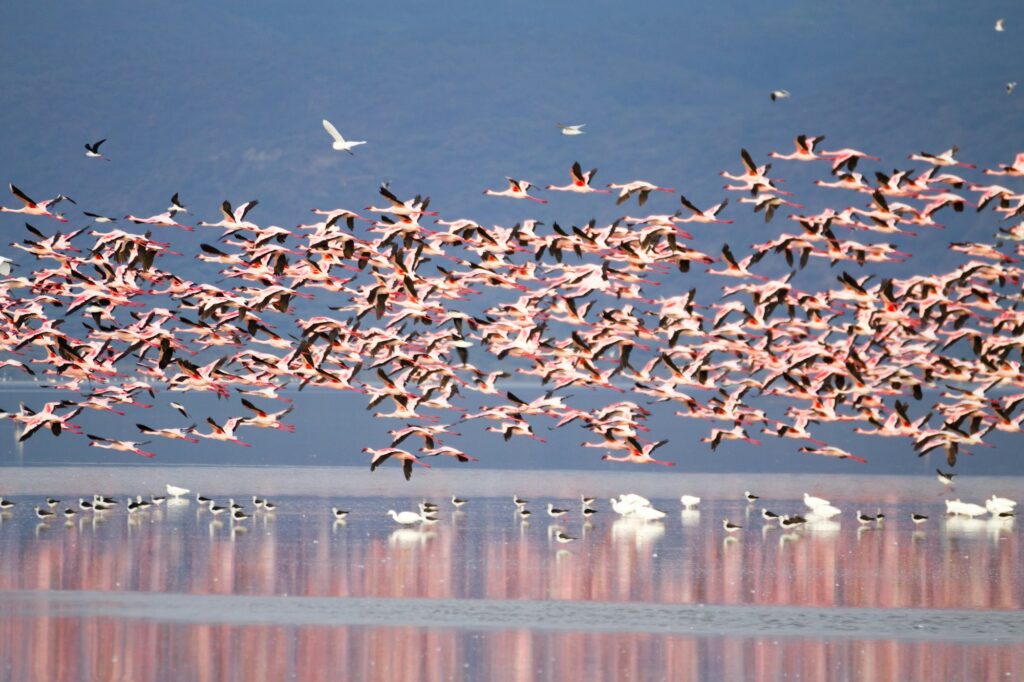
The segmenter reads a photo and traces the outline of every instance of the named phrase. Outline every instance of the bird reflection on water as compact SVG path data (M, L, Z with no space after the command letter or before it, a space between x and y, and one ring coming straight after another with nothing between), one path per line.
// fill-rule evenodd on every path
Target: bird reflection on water
M851 514L813 523L792 532L762 534L760 513L749 514L732 544L724 545L721 517L740 512L742 501L704 500L702 509L648 523L598 514L583 534L584 518L575 510L557 521L573 543L550 541L545 524L524 528L509 512L509 499L477 497L456 524L447 518L427 528L396 528L380 509L416 504L414 500L367 498L346 501L347 525L336 525L328 498L281 498L274 521L245 528L195 514L195 502L137 513L129 524L121 517L80 517L68 528L58 519L36 535L25 519L8 519L0 530L0 591L38 590L413 599L478 599L767 606L974 609L1020 609L1024 604L1020 575L1020 537L1010 520L941 519L941 509L930 510L934 523L915 527L907 514L889 504L887 526L860 531ZM968 670L972 678L1024 674L1024 654L1019 647L948 642L910 642L763 636L692 637L675 634L460 629L403 627L397 622L362 627L127 621L96 615L19 614L0 611L0 649L7 651L12 679L161 679L162 671L176 669L190 679L226 677L329 679L327 671L343 669L358 679L447 679L471 674L480 679L503 674L552 679L698 678L767 679L833 670L839 659L851 679L950 677ZM555 506L576 508L562 499Z

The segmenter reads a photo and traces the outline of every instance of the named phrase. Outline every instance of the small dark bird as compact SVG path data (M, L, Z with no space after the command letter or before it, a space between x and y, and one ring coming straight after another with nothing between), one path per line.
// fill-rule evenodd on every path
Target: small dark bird
M548 515L554 518L557 518L565 515L568 510L553 507L553 504L549 503L548 506Z
M785 516L781 517L780 522L781 526L787 528L797 526L806 523L806 518L799 515L795 515L791 516Z
M99 151L99 147L107 140L105 138L91 144L84 144L86 151L85 155L90 158L100 158L109 161L109 158L105 157Z

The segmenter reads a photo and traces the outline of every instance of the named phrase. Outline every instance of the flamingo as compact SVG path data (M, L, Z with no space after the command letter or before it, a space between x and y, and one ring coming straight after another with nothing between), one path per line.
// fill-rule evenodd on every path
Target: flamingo
M65 200L75 203L70 197L60 194L53 198L44 201L36 202L29 197L17 187L13 184L9 184L9 190L16 198L24 204L22 208L16 209L0 206L0 213L4 212L11 213L20 213L28 215L40 216L52 218L61 222L68 222L68 220L61 215L52 213L48 209Z
M999 170L985 169L984 173L988 175L998 175L1013 176L1017 177L1024 176L1024 152L1017 154L1012 165L999 164Z
M211 427L210 433L202 433L194 430L194 435L204 439L225 442L231 442L244 447L251 447L251 444L239 440L235 435L235 430L244 420L240 417L233 417L225 421L223 426L219 425L211 417L207 417L206 421Z
M155 457L155 453L143 450L139 446L146 445L148 441L139 443L139 442L109 439L91 434L86 434L90 441L88 446L104 449L108 449L117 451L130 452L147 458L151 458Z
M169 210L162 213L147 217L138 217L130 214L125 216L125 219L137 224L155 225L171 227L176 227L190 232L195 231L193 227L178 223L174 218L174 213Z
M499 191L488 189L484 190L483 194L491 196L500 196L518 199L526 199L543 204L549 203L546 200L531 196L527 193L530 187L533 186L530 182L523 180L517 180L510 177L505 177L509 184L508 190Z
M280 420L290 413L295 407L290 406L283 410L276 412L267 412L259 408L245 398L241 398L241 402L244 407L254 412L256 416L242 420L239 425L254 426L261 428L271 428L284 431L291 433L295 431L295 425L281 422Z
M702 211L689 201L685 196L681 195L680 202L684 208L691 213L686 218L681 217L676 220L679 222L688 223L692 222L706 224L710 223L733 224L733 220L722 220L717 218L718 214L728 205L728 199L725 199L720 203Z
M794 138L795 151L790 154L783 154L776 152L769 152L769 157L785 160L790 160L809 161L827 159L824 155L815 154L814 147L819 143L825 139L824 136L817 136L811 137L803 134Z
M370 467L371 472L388 459L393 457L394 459L402 462L403 472L406 480L411 480L413 465L414 463L430 469L430 465L422 461L415 455L405 450L394 448L375 449L366 447L361 451L372 455Z
M855 149L847 148L829 151L823 151L819 154L824 158L833 160L832 173L836 174L839 170L844 168L851 173L855 170L858 160L864 158L870 159L876 161L880 161L879 157L870 155Z
M185 429L179 428L165 428L157 429L151 428L142 424L136 424L136 426L141 433L151 436L158 436L174 440L181 440L192 443L199 443L198 439L192 437L188 434L194 431L194 425Z
M915 154L911 154L908 158L911 160L926 162L938 167L951 166L958 166L970 169L973 169L977 166L959 161L954 158L960 149L956 146L953 147L939 154L933 154L926 152L922 152Z
M751 438L743 428L741 424L737 423L733 428L728 430L722 429L712 429L709 436L699 439L703 442L709 443L712 451L716 450L723 440L743 440L754 445L761 445L760 441Z
M605 461L628 462L639 464L656 464L664 466L675 466L675 462L658 460L654 459L651 455L658 448L668 443L668 440L664 440L653 443L641 444L636 438L630 437L626 439L628 454L618 457L606 453L601 459Z
M638 203L641 207L645 204L651 192L657 191L671 193L675 191L673 188L661 187L649 182L642 180L637 180L626 183L617 184L613 183L606 186L610 189L619 190L619 194L616 201L617 206L623 203L636 194L638 198Z
M220 210L223 217L222 220L215 223L208 223L200 220L197 225L205 227L222 227L230 231L238 229L252 229L256 227L255 224L245 220L246 217L251 210L257 206L259 202L255 200L248 201L233 210L230 202L226 200L220 205Z
M746 279L750 278L768 281L768 277L751 273L748 268L752 265L760 260L763 254L753 254L745 258L741 262L736 260L728 244L724 244L722 250L723 259L726 264L726 268L717 270L709 268L704 271L708 273L723 276Z
M554 191L560 191L577 193L581 194L598 193L610 193L609 189L599 189L593 188L590 184L597 172L596 168L586 172L583 171L578 161L572 164L570 174L571 180L570 184L564 186L548 185L546 189Z
M833 446L823 446L819 447L803 447L799 448L799 452L810 454L839 458L840 459L850 459L862 463L867 463L866 459L854 455L840 448Z

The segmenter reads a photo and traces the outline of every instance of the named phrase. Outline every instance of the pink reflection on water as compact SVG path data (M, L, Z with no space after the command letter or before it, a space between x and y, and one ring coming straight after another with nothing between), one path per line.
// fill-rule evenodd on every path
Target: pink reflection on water
M1024 672L1024 652L1019 645L976 645L922 642L715 637L707 638L643 634L539 633L517 630L478 632L375 627L305 627L184 625L98 618L25 618L0 616L0 657L5 663L3 679L25 681L132 680L221 682L229 679L263 682L291 679L312 681L346 679L396 681L468 679L529 680L721 679L726 680L834 679L867 680L979 680L1018 679Z
M49 590L404 598L481 598L736 605L1020 610L1022 605L1020 533L1012 526L935 523L918 535L904 522L862 532L852 520L788 535L777 529L762 532L757 514L742 519L746 527L735 542L723 539L718 513L668 517L662 524L634 524L606 516L585 527L579 519L563 524L579 541L564 547L551 541L546 517L524 527L505 505L477 500L474 511L421 530L394 528L373 508L343 527L331 523L323 502L287 502L276 517L253 520L234 533L229 522L214 524L192 506L147 514L129 524L122 514L37 530L19 518L0 525L0 590ZM1024 647L917 641L879 641L723 636L694 637L637 633L542 632L513 629L476 632L451 629L180 624L95 617L0 615L0 679L23 680L331 680L552 679L556 680L689 679L1002 679L1024 675Z
M901 526L863 531L850 525L785 534L778 529L762 532L753 517L737 540L725 539L713 519L704 518L697 527L682 527L670 517L662 524L642 524L606 519L584 528L579 521L565 528L582 539L564 548L551 540L547 522L524 527L503 512L484 513L418 530L378 526L333 526L323 515L291 516L255 520L242 532L232 532L230 524L209 525L209 518L186 508L178 519L153 514L132 525L117 516L98 523L83 519L68 527L59 524L35 534L25 527L0 526L0 590L39 590L141 591L226 594L433 598L557 599L595 601L914 608L1020 609L1024 604L1020 534L1010 525L947 530L938 522L924 534Z

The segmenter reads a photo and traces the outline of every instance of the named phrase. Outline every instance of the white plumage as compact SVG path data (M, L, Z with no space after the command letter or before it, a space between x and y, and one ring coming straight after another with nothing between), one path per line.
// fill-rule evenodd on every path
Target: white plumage
M334 150L343 151L353 154L352 148L356 146L366 144L366 141L346 140L330 121L324 119L322 122L323 126L333 140L332 147Z

